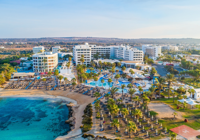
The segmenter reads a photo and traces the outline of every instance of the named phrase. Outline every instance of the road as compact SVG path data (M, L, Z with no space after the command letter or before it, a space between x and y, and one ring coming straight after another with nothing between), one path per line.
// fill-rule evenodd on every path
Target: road
M154 69L156 69L158 74L161 76L166 76L168 72L167 71L164 67L164 65L160 65L155 64L151 65L156 68Z

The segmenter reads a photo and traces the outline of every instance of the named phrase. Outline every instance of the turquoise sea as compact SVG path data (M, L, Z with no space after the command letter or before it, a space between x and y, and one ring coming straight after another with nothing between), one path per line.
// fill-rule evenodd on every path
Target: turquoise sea
M46 99L38 97L18 97L20 98L12 97L6 98L8 97L4 98L0 98L0 140L53 140L57 137L59 136L66 135L69 130L70 132L70 125L65 123L65 120L68 120L69 116L69 111L67 106L66 105L67 102L60 99L56 99L50 98Z

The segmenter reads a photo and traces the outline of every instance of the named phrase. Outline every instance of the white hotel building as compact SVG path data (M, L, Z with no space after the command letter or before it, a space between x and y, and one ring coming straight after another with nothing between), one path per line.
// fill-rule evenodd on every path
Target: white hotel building
M87 43L84 44L86 45L78 45L73 47L73 57L76 63L76 65L81 63L80 61L81 55L84 55L84 60L85 60L84 64L86 65L90 64L91 60L95 59L94 58L94 56L98 51L100 58L102 54L106 57L109 58L114 58L121 59L129 61L138 61L143 62L143 52L134 48L132 48L129 46L122 46L124 45L118 46L108 46L104 47L102 46L90 45Z
M52 52L46 52L42 53L35 54L32 56L33 62L33 71L38 72L47 72L52 71L57 67L58 63L58 55L57 53L53 54Z
M44 51L44 46L37 46L33 47L33 52L34 54L39 53L45 52Z
M161 55L161 46L157 46L147 45L142 45L142 50L144 53L145 54L149 56L151 58L155 60L155 59Z

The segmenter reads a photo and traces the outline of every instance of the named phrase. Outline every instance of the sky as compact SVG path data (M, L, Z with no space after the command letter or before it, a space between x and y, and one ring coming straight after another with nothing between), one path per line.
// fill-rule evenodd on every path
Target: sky
M132 38L200 38L200 0L0 0L0 38L29 38L52 37L99 37Z

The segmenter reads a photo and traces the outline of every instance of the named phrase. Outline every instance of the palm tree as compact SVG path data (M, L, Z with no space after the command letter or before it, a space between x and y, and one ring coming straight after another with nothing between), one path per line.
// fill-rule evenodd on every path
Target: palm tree
M142 96L144 104L147 106L150 101L150 99L145 95L143 95L143 98Z
M185 101L181 104L183 104L184 111L187 106L187 103Z
M170 134L171 140L176 140L177 134L173 132L170 132Z
M112 79L110 77L108 80L109 86L109 90L110 88L110 84L112 81Z
M71 64L70 63L69 61L66 65L69 70Z
M168 81L168 89L172 88L171 87L171 83L176 80L173 74L168 74L166 77L166 81ZM170 96L170 90L168 90L168 100Z
M120 77L120 75L118 73L116 76L115 74L115 78L117 81Z
M66 82L68 81L67 77L64 77L65 85L66 88Z
M46 78L43 78L42 81L43 81L45 86L46 86Z
M113 126L116 128L116 132L118 127L119 127L120 123L119 124L118 119L114 119L111 124Z
M95 92L94 97L96 97L97 100L99 96L100 98L101 94L99 92Z
M132 98L133 94L137 91L134 89L130 88L128 92L130 94L130 98L132 101Z
M163 90L164 84L166 80L165 79L161 77L161 78L155 80L157 81L155 85L159 91L158 93L159 95L159 99L160 97L161 90Z
M188 92L190 93L190 97L193 97L194 96L195 90L193 89L189 89Z
M103 88L104 79L101 79L102 86Z
M174 121L175 119L175 118L178 114L175 112L174 111L172 115L174 116Z
M107 95L106 93L104 97L107 98L107 101L110 96L111 95L107 93Z
M142 114L141 110L137 109L136 108L133 114L138 118L143 116L143 112Z
M133 86L130 82L127 86L129 89L132 88L133 88Z
M63 78L63 76L61 75L59 75L58 78L60 82L60 86L58 87L61 87L61 81Z
M76 78L72 78L71 82L72 80L72 82L76 82Z
M143 90L141 86L138 86L138 88L141 94L143 91Z
M118 67L121 67L121 63L119 61L117 64Z
M137 131L137 127L135 123L133 121L129 121L127 126L129 133L129 138L131 138L131 133L132 131L136 132Z
M180 94L181 96L184 91L185 93L185 89L182 87L180 87L176 90L181 93Z
M48 77L51 77L52 73L50 70L47 74Z
M123 73L126 69L126 67L124 65L122 68Z
M94 81L96 82L97 85L98 78L96 77L94 77Z
M113 78L115 71L116 70L112 69L110 71L112 74L112 78Z
M81 56L80 61L82 64L82 66L85 61L83 57L82 58Z
M152 85L149 89L151 97L154 93L156 88L153 86Z
M130 114L129 113L129 110L128 112L127 108L123 108L122 111L122 113L125 119L126 115Z
M126 86L123 84L121 85L122 93L122 101L124 97L123 95L123 91Z
M112 96L112 98L114 98L114 94L118 91L118 88L116 87L111 87L110 91Z
M19 71L17 70L21 67L18 66L15 66L16 71Z
M75 85L76 87L76 82L73 82L72 84L74 90Z
M137 104L138 102L139 104L140 100L139 96L135 96L134 100Z

